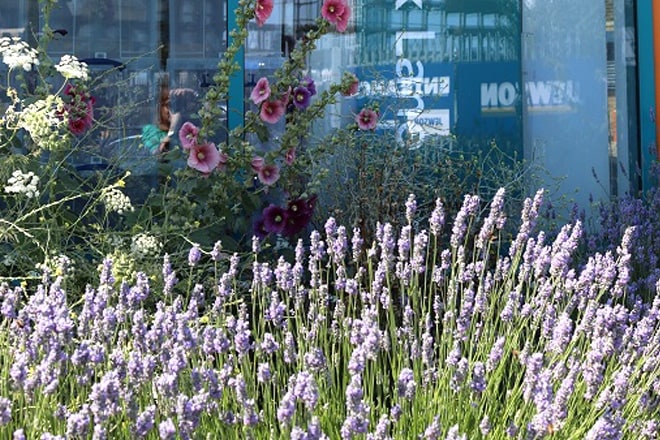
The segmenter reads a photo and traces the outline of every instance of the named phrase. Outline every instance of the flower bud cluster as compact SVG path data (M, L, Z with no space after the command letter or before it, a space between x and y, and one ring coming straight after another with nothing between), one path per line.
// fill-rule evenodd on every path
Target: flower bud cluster
M107 211L110 212L116 212L119 214L123 214L126 212L133 212L134 208L129 197L120 190L116 188L113 188L107 191L104 191L101 197Z
M38 197L39 195L38 185L39 181L39 177L32 172L24 173L20 170L15 170L7 181L8 185L4 189L4 193L24 194L29 199Z

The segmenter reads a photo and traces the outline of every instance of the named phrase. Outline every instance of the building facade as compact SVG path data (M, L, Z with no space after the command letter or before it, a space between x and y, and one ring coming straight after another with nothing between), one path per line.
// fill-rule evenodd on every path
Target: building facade
M515 158L537 164L546 172L530 185L550 187L585 207L593 199L605 199L628 192L637 193L656 184L650 170L655 159L654 96L651 2L627 0L354 0L352 21L346 33L331 33L323 37L309 61L310 73L321 87L339 79L344 70L354 71L360 79L360 95L344 102L318 126L325 132L346 123L344 115L371 101L378 101L381 111L380 130L394 130L402 148L417 148L428 143L447 149L489 148L494 143ZM193 89L200 97L209 85L227 42L237 0L66 0L57 5L49 18L50 28L66 30L49 45L50 55L74 54L102 74L118 62L123 67L98 90L109 111L132 109L121 116L121 122L109 127L109 136L119 138L136 134L143 125L153 121L158 83L166 73L172 89ZM230 95L229 109L244 109L244 101L258 77L272 75L320 13L320 0L277 0L270 20L261 27L251 22L241 65L244 79L243 89ZM44 21L37 0L1 0L0 33L31 39Z

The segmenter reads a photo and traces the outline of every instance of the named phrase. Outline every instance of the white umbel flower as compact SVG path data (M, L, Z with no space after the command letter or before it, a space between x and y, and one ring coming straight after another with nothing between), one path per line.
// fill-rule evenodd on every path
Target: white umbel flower
M39 65L38 54L37 50L29 46L28 44L17 37L2 37L0 40L0 53L2 56L2 60L10 69L21 68L26 71L30 71L33 66Z
M101 198L108 212L116 212L121 215L127 212L133 212L134 208L129 197L120 190L116 188L112 188L102 193Z
M89 70L87 64L78 60L78 58L72 55L63 55L57 65L55 65L55 69L66 79L78 79L87 80L89 76Z
M64 120L61 116L64 104L60 97L52 95L48 95L45 99L37 100L25 108L18 116L18 128L22 128L26 130L34 141L44 147L56 142L60 137L59 132L65 124Z
M39 195L38 185L39 181L39 177L32 172L24 173L20 170L15 170L12 175L8 180L4 190L5 193L24 194L28 199L33 198L37 198Z
M163 245L155 237L145 233L139 233L132 238L131 249L131 253L137 258L145 258L158 256Z

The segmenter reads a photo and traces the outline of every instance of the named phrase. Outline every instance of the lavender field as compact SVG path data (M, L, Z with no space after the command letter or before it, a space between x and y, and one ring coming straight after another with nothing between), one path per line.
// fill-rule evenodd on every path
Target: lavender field
M140 438L445 439L652 439L658 437L660 300L656 290L630 289L634 228L627 229L615 251L577 256L576 251L585 238L580 221L563 227L551 242L536 226L543 192L525 201L520 228L507 252L499 248L499 233L506 221L502 208L504 193L500 190L479 222L479 197L468 195L454 220L446 219L441 201L428 219L415 219L416 201L411 195L406 206L407 224L397 231L389 224L378 224L376 241L365 244L359 234L327 219L324 230L298 242L293 261L265 257L256 238L252 253L242 258L224 253L220 242L212 249L191 248L187 267L174 268L166 255L162 270L163 292L151 292L148 276L140 272L134 283L120 282L113 276L113 260L105 259L97 286L89 286L82 295L65 290L66 276L48 272L34 289L2 285L1 419L3 434L14 439ZM66 260L58 271L66 274Z

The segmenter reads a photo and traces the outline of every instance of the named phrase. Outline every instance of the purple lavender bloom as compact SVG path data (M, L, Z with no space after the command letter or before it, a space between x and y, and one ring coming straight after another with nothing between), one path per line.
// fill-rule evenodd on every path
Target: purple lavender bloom
M313 372L317 373L325 370L327 365L327 361L325 356L323 350L319 348L312 348L309 352L305 354L304 359L306 368Z
M367 435L367 440L391 440L391 437L389 437L388 433L390 422L389 418L387 414L382 414L377 424L374 432Z
M445 218L444 207L442 202L440 198L438 198L435 203L435 207L430 216L429 221L429 226L431 234L438 238L441 232L445 222Z
M174 287L178 281L175 273L172 268L170 261L169 255L165 254L163 258L163 267L162 271L164 282L163 292L166 297L170 296Z
M552 334L552 339L548 345L548 350L558 354L563 352L568 345L572 337L573 322L567 312L563 312L559 317L555 324Z
M525 402L531 401L539 375L543 366L543 354L538 352L531 354L527 360L523 388L523 398Z
M290 422L295 412L296 406L296 398L293 392L290 388L283 396L279 404L277 411L277 417L280 422L285 424Z
M465 434L461 435L459 435L459 429L458 425L454 425L449 429L445 438L445 440L467 440L467 436Z
M410 194L405 204L406 210L406 218L409 225L411 225L413 221L414 217L415 214L417 210L417 206L416 199L414 194Z
M190 248L188 256L188 262L189 266L194 267L199 261L201 257L201 251L199 245L200 244L194 243L192 247Z
M285 346L283 356L285 363L294 363L297 357L295 339L292 333L287 330L285 334L285 340L284 342Z
M7 284L4 283L0 285L0 299L2 299L2 304L0 307L0 314L6 318L11 319L15 319L17 316L17 311L16 311L19 299L23 290L19 287L15 287L12 291Z
M357 434L363 434L367 432L369 423L368 419L360 415L352 414L347 417L342 425L340 432L342 440L349 440L353 438Z
M259 346L262 351L266 354L271 354L275 352L280 349L280 344L277 342L272 334L268 332L265 332L262 340Z
M266 363L260 363L258 367L257 378L258 382L262 383L266 383L270 381L272 377L272 373L270 368L270 364Z
M500 188L497 192L492 201L490 207L490 211L488 216L484 221L481 229L476 238L475 245L478 249L485 249L496 230L502 229L506 220L506 217L503 211L504 209L504 196L505 192L504 188Z
M171 418L168 418L161 422L160 422L158 427L159 435L161 440L174 440L176 437L176 428L174 423Z
M485 437L489 434L492 427L491 424L490 420L488 415L485 415L482 419L479 425L479 427L481 434Z
M481 362L475 362L472 372L472 380L470 386L471 390L480 395L486 389L487 385L485 377L485 365Z
M595 423L587 433L584 438L584 440L620 440L624 437L622 432L625 421L619 414L612 414L608 412L599 417Z
M67 429L66 434L67 438L83 438L87 436L89 431L90 423L91 419L87 405L84 405L82 409L78 412L70 414L67 420Z
M412 400L414 397L416 391L417 385L414 379L414 375L413 371L409 368L404 368L400 371L397 382L398 396L408 398L406 399Z
M8 398L4 397L0 397L0 426L8 424L12 418L12 402Z
M107 429L104 425L100 424L96 424L93 429L92 438L92 440L108 440L108 436Z
M104 374L100 381L92 386L92 390L89 397L92 402L90 408L94 416L96 422L101 422L106 420L119 412L121 408L120 401L121 384L117 370L110 370Z
M26 437L23 429L16 429L18 430L14 431L12 438L12 440L26 440Z
M293 390L296 397L304 403L306 408L310 411L314 409L318 401L318 387L314 378L310 373L304 371L299 373L295 378L295 384Z
M429 426L428 425L421 437L426 440L439 440L441 433L441 426L439 420L439 416L435 416L433 420Z
M468 226L468 219L478 213L480 198L477 196L466 195L462 206L455 218L450 241L452 248L458 248L463 242Z
M219 239L218 241L216 241L210 253L211 259L215 262L221 261L220 260L222 256L222 252L223 246L222 248L222 243Z
M150 405L142 412L138 415L136 419L134 428L133 433L138 438L142 438L146 437L149 433L155 426L155 419L156 409L154 405Z
M512 438L515 437L518 433L519 429L515 424L514 422L511 422L508 426L505 431L508 436Z

